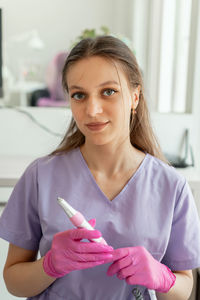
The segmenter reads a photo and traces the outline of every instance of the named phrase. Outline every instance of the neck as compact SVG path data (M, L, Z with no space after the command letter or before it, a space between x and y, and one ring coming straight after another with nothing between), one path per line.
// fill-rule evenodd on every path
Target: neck
M90 170L98 174L102 174L109 178L114 176L122 172L126 172L133 168L138 166L138 162L140 164L144 157L143 153L135 148L131 145L130 141L115 145L114 144L110 145L109 144L105 145L98 145L90 144L86 143L80 147L81 152Z

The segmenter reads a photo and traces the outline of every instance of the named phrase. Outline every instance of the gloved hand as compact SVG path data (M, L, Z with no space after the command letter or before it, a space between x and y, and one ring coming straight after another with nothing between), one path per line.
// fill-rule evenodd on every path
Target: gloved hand
M108 269L107 274L109 276L116 274L118 278L122 280L125 279L128 284L135 285L141 285L159 292L164 293L168 292L175 283L176 277L171 271L168 267L154 259L153 256L143 247L140 246L136 247L120 248L113 251L113 262Z
M51 248L46 254L43 261L43 268L46 273L50 276L58 278L63 276L75 270L79 270L93 267L108 262L112 258L112 254L113 248L107 245L102 244L94 242L82 242L81 239L87 239L98 238L102 235L98 230L94 230L80 229L75 228L62 232L60 232L54 235ZM94 218L88 222L94 227L95 222Z

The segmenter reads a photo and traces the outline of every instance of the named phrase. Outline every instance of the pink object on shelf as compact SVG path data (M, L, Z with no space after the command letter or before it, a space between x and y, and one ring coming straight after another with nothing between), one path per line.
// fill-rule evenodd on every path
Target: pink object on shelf
M68 105L67 101L60 101L56 100L55 102L55 100L51 98L43 97L44 98L39 98L38 103L37 102L38 106L43 107L47 106L50 107L63 107L68 106Z
M43 107L41 106L54 107L59 107L68 106L67 95L64 93L62 85L62 72L64 65L66 59L68 54L65 52L59 52L53 59L49 64L47 69L46 76L46 82L48 90L50 94L50 97L42 97L38 99L37 104L38 106Z

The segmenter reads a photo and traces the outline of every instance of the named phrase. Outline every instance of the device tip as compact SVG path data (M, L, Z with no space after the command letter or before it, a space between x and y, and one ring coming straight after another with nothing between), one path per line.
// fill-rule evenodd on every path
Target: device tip
M63 201L64 199L60 197L58 197L57 200L59 203Z

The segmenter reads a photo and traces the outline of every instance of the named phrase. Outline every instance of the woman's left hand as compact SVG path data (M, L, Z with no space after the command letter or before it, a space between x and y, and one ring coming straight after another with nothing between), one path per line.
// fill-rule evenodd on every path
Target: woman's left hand
M108 276L112 276L116 273L118 278L122 280L125 279L128 284L135 285L142 285L148 288L148 289L152 289L162 293L168 292L170 288L175 284L176 277L171 271L168 267L154 259L152 255L142 246L136 247L120 248L113 251L113 258L114 262L109 266L107 273Z

